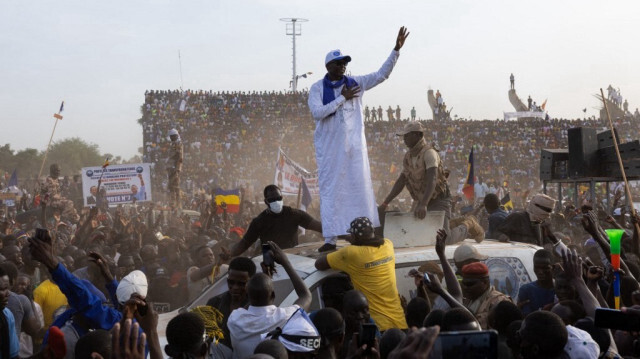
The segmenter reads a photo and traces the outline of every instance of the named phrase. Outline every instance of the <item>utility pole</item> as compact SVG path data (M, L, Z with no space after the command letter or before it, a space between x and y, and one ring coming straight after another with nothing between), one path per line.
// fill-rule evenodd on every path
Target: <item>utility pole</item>
M295 92L297 91L297 86L296 63L296 36L301 36L301 22L305 22L309 21L308 19L298 18L281 18L280 21L286 22L286 36L292 36L292 74L291 83L292 91Z

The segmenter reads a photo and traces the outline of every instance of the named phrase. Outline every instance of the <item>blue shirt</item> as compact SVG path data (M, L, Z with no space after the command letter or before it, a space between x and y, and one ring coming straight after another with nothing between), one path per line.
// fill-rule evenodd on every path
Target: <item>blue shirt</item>
M80 337L86 334L88 329L98 329L111 330L114 325L122 320L122 312L103 304L103 300L89 289L85 285L80 279L72 274L61 264L59 264L51 273L53 281L57 284L61 291L66 296L71 309L67 310L51 324L60 328L77 313L82 313L89 323L92 328L82 328L76 325L74 327ZM107 287L112 297L112 289L117 286L117 282L107 283ZM43 341L43 348L48 339L48 332ZM140 334L144 331L140 328ZM148 344L146 351L148 354Z
M524 316L541 309L548 304L553 303L555 298L555 291L553 288L547 289L540 287L536 281L524 285L519 289L518 298L518 303L529 299L529 303L525 304L521 309Z
M11 311L6 307L2 310L7 320L9 335L9 351L11 358L17 357L19 354L19 342L16 331L15 324L15 320L13 315ZM0 351L0 359L11 359L9 358L2 358L2 354Z

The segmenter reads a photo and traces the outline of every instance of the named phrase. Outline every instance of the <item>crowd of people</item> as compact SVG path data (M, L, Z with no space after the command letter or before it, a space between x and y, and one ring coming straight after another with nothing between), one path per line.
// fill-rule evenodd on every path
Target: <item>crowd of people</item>
M273 182L278 147L310 172L316 169L312 135L315 125L306 107L306 93L270 93L150 91L146 94L142 122L145 151L143 160L156 164L154 188L167 189L164 167L169 143L166 134L172 127L179 130L184 146L184 166L182 174L182 184L187 206L196 194L213 187L230 188L244 187L258 189L251 192L251 201L255 198L263 184ZM566 148L568 128L583 126L606 130L606 124L594 118L584 119L537 119L512 121L459 119L440 122L428 122L426 140L438 148L446 167L450 172L449 182L454 190L459 191L466 178L468 156L473 146L475 159L475 174L492 192L509 193L522 207L521 196L541 190L541 182L538 177L541 148ZM365 121L365 129L374 188L380 201L397 176L397 172L402 164L403 143L394 134L409 118L398 121ZM617 119L615 124L623 142L637 139L633 136L640 129L636 120L632 118ZM370 117L374 112L375 106L371 106ZM378 105L377 110L382 113L382 107ZM570 188L567 197L572 198Z
M393 243L377 235L369 218L348 218L351 244L322 255L315 262L317 270L339 270L323 284L320 310L283 250L298 243L298 226L321 233L317 205L306 213L283 205L282 193L272 183L278 147L309 170L314 170L313 122L306 105L306 93L215 93L199 91L147 91L143 111L144 160L156 166L152 186L157 203L144 202L110 208L105 203L83 209L80 182L65 177L64 165L54 165L39 192L20 201L16 216L1 212L0 233L0 357L77 358L135 358L168 356L174 358L428 358L440 332L493 329L497 332L499 358L609 358L638 356L638 332L595 327L594 318L596 307L614 307L613 279L605 228L624 228L620 300L629 316L640 316L640 285L639 218L622 206L622 190L610 212L600 205L605 190L598 188L598 203L567 203L559 209L553 198L542 195L538 172L540 148L566 148L567 129L578 126L604 128L596 119L491 121L456 120L427 123L423 146L436 147L453 193L462 196L470 149L474 147L476 201L469 207L455 206L448 231L438 232L435 249L442 266L417 266L408 279L416 285L416 297L401 299L397 290ZM493 288L485 256L469 242L459 243L452 257L445 256L445 248L460 227L469 238L527 242L541 247L531 260L537 280L522 287L513 299ZM409 193L387 197L402 168L405 145L397 136L407 120L364 122L373 182L379 202L390 210L411 208ZM164 205L170 185L165 174L171 147L167 133L177 130L185 150L180 176L183 207L199 210L197 218ZM207 299L207 304L176 315L159 329L158 313L168 313L188 304L225 273L228 291ZM275 268L287 274L298 300L290 307L278 307L272 276ZM229 213L210 196L214 188L242 188L238 213ZM638 122L626 117L615 121L623 142L631 140L638 131ZM250 258L261 252L274 261L259 267ZM503 208L500 200L509 192L516 211ZM358 333L371 329L373 340L361 341ZM163 332L168 345L159 345Z

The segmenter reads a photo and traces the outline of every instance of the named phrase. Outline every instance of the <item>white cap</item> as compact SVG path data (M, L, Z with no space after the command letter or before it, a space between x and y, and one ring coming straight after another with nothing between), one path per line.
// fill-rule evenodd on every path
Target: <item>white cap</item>
M332 61L346 59L347 63L351 61L351 57L347 55L343 55L339 49L336 49L331 51L326 55L325 60L325 65Z
M600 352L600 346L594 341L589 333L583 330L567 324L568 339L564 349L565 353L571 358L590 359L598 359Z
M146 276L141 270L135 270L131 272L121 280L116 290L116 296L119 303L123 304L129 300L134 293L136 293L142 297L146 299L148 288L148 284Z
M168 136L177 135L179 135L178 131L174 128L172 128L172 129L168 131Z
M480 254L476 248L472 245L467 243L463 243L456 248L454 252L453 259L454 257L454 262L460 263L470 259L481 261L487 260L488 256L486 255Z
M279 341L283 344L288 351L295 352L311 352L315 351L320 347L321 337L317 330L303 309L299 308L288 320L284 325L281 330L279 328L274 332L262 336L263 338L270 337Z

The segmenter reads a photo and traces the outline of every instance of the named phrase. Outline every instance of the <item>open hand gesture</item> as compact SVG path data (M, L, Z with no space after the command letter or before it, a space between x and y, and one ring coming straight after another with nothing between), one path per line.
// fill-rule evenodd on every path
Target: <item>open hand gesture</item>
M359 94L361 89L357 85L350 88L349 89L346 85L344 85L341 91L341 95L345 97L346 100L349 100L355 97L358 97Z
M445 230L440 228L437 232L435 249L438 256L444 256L445 254L446 241L447 235Z
M399 31L398 34L396 41L396 44L394 48L395 51L399 51L403 46L406 39L409 35L410 34L404 26L402 26Z

